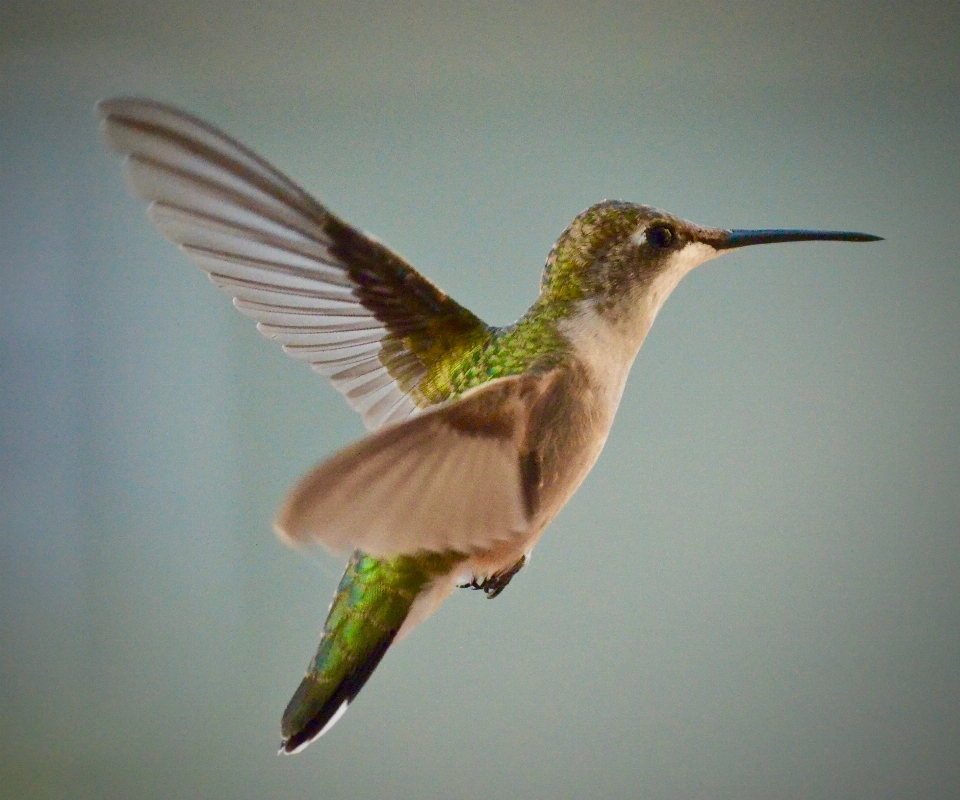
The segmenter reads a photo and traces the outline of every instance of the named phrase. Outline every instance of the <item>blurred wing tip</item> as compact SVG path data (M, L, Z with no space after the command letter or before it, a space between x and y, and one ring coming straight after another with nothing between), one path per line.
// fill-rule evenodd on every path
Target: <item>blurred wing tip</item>
M273 529L276 536L283 544L292 549L305 552L318 545L327 552L337 556L342 556L350 553L350 548L332 545L317 536L303 524L285 504L273 522Z
M95 104L95 112L100 119L125 116L139 109L148 109L161 110L181 114L185 113L175 107L149 98L132 95L121 95L102 99Z
M102 99L97 102L94 108L96 116L102 121L119 113L121 109L130 107L135 98L119 96Z
M284 544L292 548L300 548L303 544L303 536L301 531L295 532L288 509L284 506L273 523L273 528L276 535Z

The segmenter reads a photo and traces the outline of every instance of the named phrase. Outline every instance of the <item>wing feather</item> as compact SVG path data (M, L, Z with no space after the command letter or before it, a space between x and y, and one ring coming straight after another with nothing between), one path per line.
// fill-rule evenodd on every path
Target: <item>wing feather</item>
M523 535L529 528L533 512L524 501L519 453L526 436L533 396L539 394L550 381L549 374L519 375L492 381L421 415L373 433L312 470L291 493L277 518L277 532L294 543L317 542L334 551L358 549L381 558L403 553L457 551L467 554L488 549L497 543Z
M427 280L388 248L338 219L302 189L247 148L211 126L172 107L144 99L114 99L98 105L104 135L111 147L126 156L128 177L137 195L150 204L149 215L162 234L180 246L217 286L232 295L237 309L258 323L260 332L279 343L287 354L310 365L333 382L370 427L399 422L444 399L432 383L429 393L421 385L440 360L478 346L491 335L491 329Z

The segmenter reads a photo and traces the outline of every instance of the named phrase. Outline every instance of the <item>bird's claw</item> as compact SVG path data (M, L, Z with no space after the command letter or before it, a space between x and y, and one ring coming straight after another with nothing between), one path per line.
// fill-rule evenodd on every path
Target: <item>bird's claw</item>
M527 556L522 556L513 566L506 570L498 572L480 581L475 577L468 583L458 585L458 588L465 588L483 591L486 595L486 599L492 599L498 596L506 587L517 573L524 565Z

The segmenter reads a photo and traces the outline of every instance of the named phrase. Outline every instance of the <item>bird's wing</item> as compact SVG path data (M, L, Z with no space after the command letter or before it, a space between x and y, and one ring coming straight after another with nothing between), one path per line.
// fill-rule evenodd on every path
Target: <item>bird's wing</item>
M528 531L536 510L539 477L527 448L527 429L533 407L551 383L552 373L515 375L491 381L403 423L373 433L313 469L289 495L275 522L279 534L294 543L317 542L334 551L358 549L380 558L425 551L474 553L517 537Z
M237 309L255 320L262 334L279 342L288 356L308 362L320 374L327 375L371 429L411 417L421 408L445 399L444 388L434 377L441 358L469 350L489 336L490 330L481 320L447 296L391 250L332 215L311 196L248 149L207 124L172 107L141 99L114 99L100 102L98 110L104 135L111 147L123 155L135 193L150 204L149 215L163 234L181 247L210 277L213 283L233 296Z

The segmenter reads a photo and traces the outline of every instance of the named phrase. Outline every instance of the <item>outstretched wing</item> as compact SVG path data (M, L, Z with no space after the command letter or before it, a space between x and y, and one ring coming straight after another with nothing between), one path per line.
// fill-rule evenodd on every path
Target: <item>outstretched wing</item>
M112 148L124 155L130 179L137 194L150 204L148 213L160 231L208 273L213 283L233 296L236 308L256 321L262 334L279 342L288 355L307 362L320 374L327 375L371 429L408 418L419 410L446 398L429 380L442 356L451 357L475 347L491 333L481 320L447 296L391 250L340 220L294 183L242 145L211 126L172 107L144 99L112 99L98 105L104 136Z
M290 493L276 520L277 533L294 543L317 542L334 551L357 549L380 558L423 551L474 553L526 534L537 512L540 472L534 467L537 453L531 453L528 432L533 408L554 381L551 373L513 375L483 384L452 401L405 422L373 433L319 465Z

